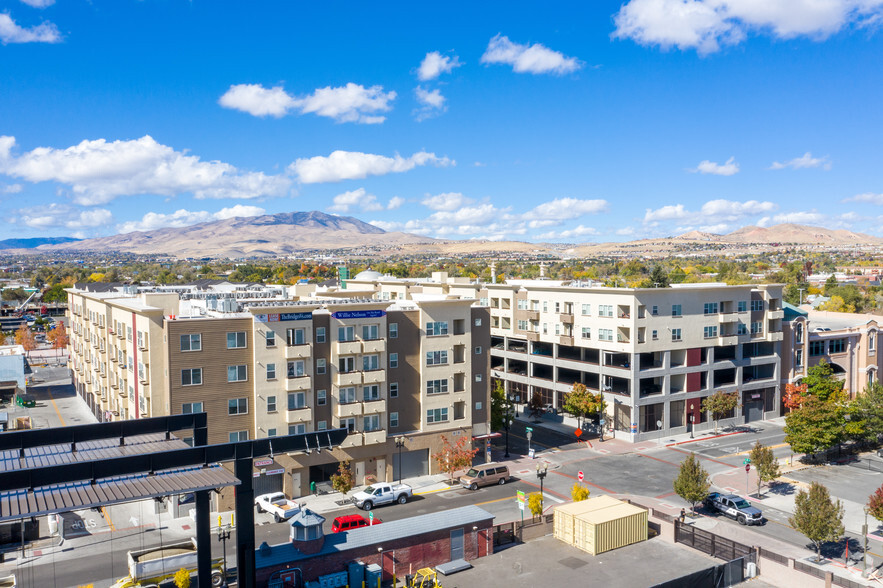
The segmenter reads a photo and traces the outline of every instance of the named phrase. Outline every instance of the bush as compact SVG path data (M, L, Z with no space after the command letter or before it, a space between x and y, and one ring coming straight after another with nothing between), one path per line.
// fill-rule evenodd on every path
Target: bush
M575 483L571 490L571 495L574 502L577 502L585 500L589 497L590 493L588 488L579 483Z
M184 568L180 568L175 574L173 580L174 584L176 588L190 588L191 584L191 572Z
M528 500L528 506L533 516L541 516L543 512L543 500L541 494L537 492L529 495Z

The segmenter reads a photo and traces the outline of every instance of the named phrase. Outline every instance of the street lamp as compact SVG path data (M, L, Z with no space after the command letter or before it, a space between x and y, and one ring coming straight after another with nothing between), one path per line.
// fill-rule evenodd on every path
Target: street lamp
M222 565L223 582L222 586L227 586L227 571L226 548L226 542L231 536L230 526L221 526L221 517L219 514L218 519L218 540L222 542L223 556L223 567Z
M395 445L398 450L398 465L399 481L400 485L402 481L401 454L402 450L405 444L405 438L400 435L395 437Z
M505 451L504 458L510 458L509 447L509 431L513 421L510 414L512 399L513 398L511 394L507 393L506 400L506 412L504 416L504 426L506 434Z
M865 517L864 523L862 528L863 546L863 557L862 578L868 578L867 562L868 542L868 528L867 519L870 509L868 505L864 505L863 509Z
M694 424L694 404L691 403L690 406L690 438L692 439L694 438L693 434Z
M536 469L536 475L540 482L540 486L541 508L541 513L542 511L543 501L544 497L543 490L543 481L547 474L548 465L545 463L538 463Z

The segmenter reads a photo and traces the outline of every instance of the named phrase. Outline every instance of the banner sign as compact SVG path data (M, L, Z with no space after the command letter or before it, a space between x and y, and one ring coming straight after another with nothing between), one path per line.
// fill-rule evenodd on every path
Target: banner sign
M256 314L254 319L258 322L276 322L285 321L308 320L312 320L312 312L301 312L299 313L287 313L265 314Z
M332 317L339 320L350 319L380 318L386 315L386 310L366 310L364 311L340 311L332 313Z

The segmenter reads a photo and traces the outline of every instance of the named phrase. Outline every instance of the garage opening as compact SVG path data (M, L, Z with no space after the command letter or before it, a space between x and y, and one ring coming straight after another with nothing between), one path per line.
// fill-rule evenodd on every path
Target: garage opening
M423 476L429 474L429 448L417 450L401 452L401 457L398 452L392 456L393 468L393 477L395 480Z

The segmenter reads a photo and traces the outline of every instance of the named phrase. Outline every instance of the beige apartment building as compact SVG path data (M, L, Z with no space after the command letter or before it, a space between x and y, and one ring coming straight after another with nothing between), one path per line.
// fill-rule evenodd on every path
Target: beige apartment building
M326 484L342 460L350 460L358 484L438 472L433 456L441 449L441 435L454 439L489 434L489 312L474 300L440 295L426 295L420 300L377 300L313 288L204 283L166 288L98 287L86 284L68 290L71 325L70 360L77 391L102 421L205 411L208 415L210 444L342 427L350 430L344 445L332 451L315 446L255 463L257 491L283 490L296 497L309 491L311 483Z
M510 280L496 285L437 273L427 280L405 280L364 273L346 282L346 290L383 300L399 300L435 294L470 298L489 308L491 324L491 377L504 383L508 393L522 405L538 393L544 403L560 410L574 383L581 383L594 393L603 393L608 407L604 426L619 438L636 441L712 427L709 415L701 411L701 399L717 391L739 393L740 406L727 423L746 423L780 415L780 359L783 336L782 286L774 285L683 284L668 288L610 288L588 283L541 280Z

